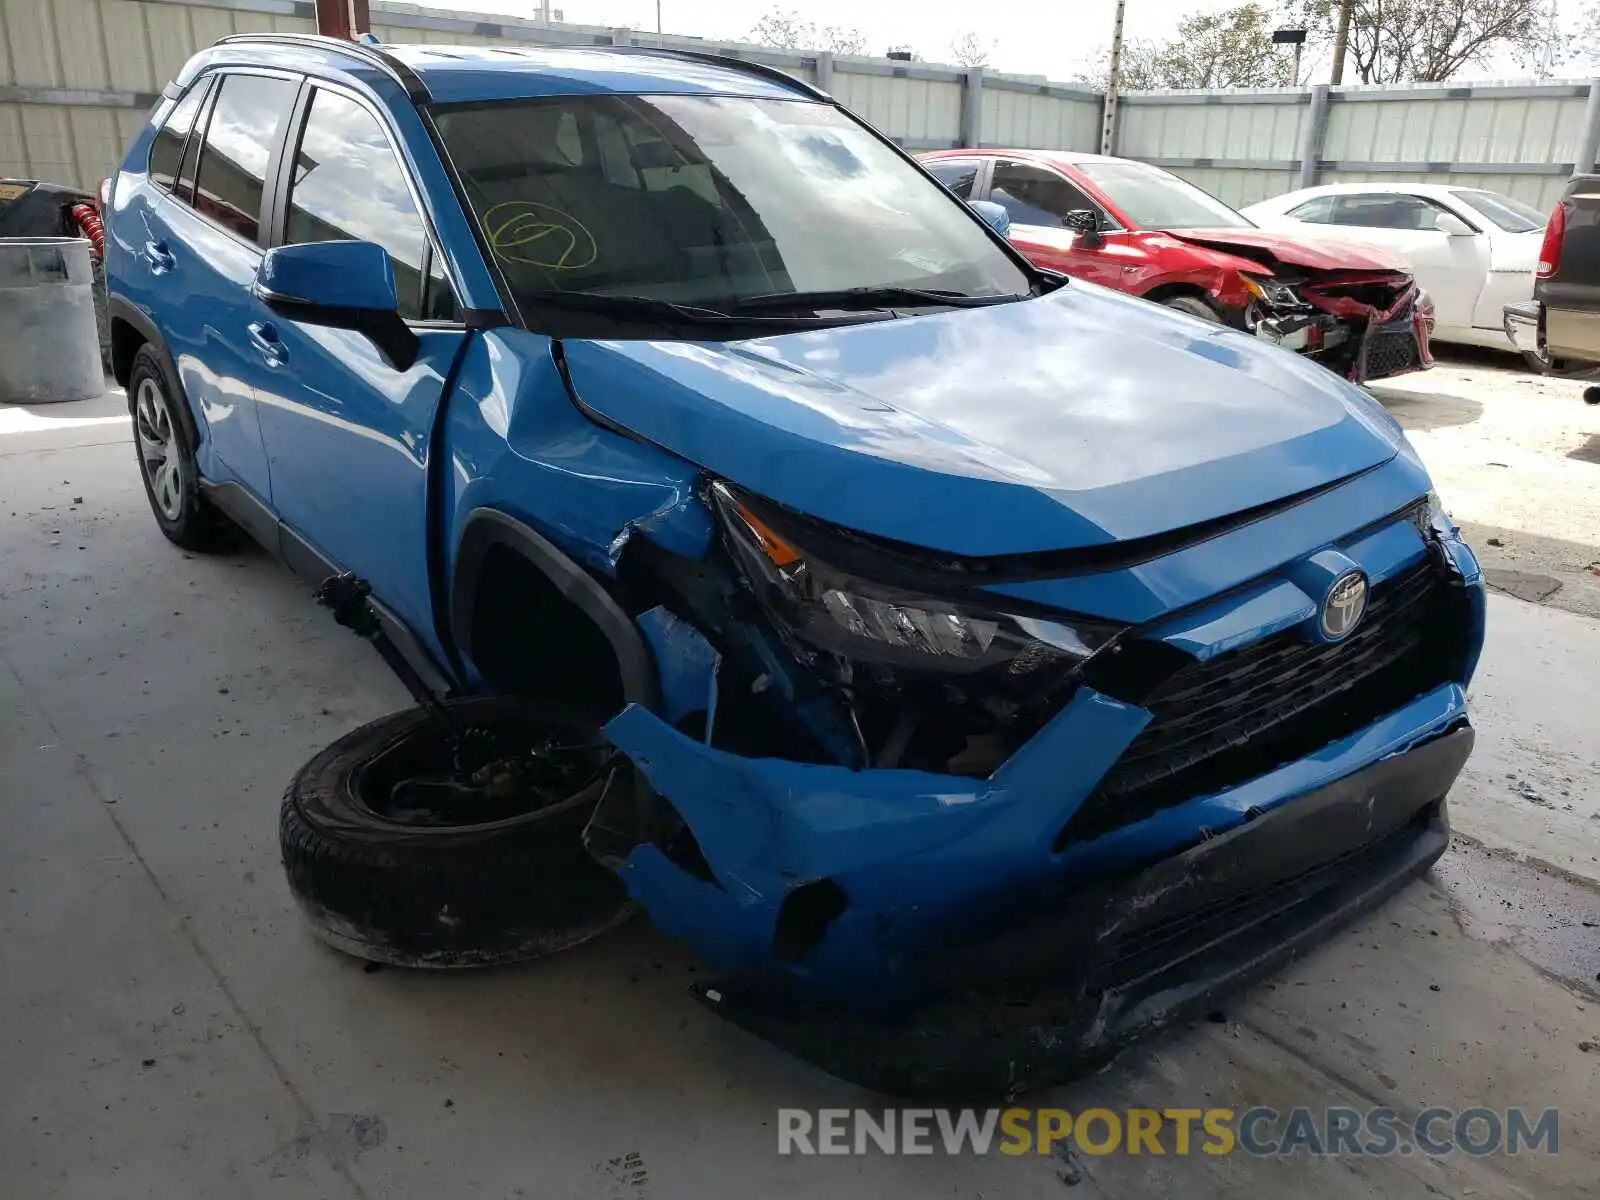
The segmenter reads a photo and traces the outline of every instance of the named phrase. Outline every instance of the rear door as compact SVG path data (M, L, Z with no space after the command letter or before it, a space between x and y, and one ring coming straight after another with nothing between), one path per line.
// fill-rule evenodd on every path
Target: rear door
M167 342L200 431L199 460L203 476L212 483L236 483L268 507L272 498L256 410L254 386L268 370L245 336L253 284L262 255L266 178L276 145L299 88L298 79L285 73L228 71L217 78L203 111L188 114L197 124L193 135L180 145L175 124L170 139L163 130L152 146L148 175L155 197L137 213L143 244L135 249L129 274L137 277L147 308ZM174 111L174 120L200 91L197 83Z
M273 362L257 392L276 508L283 523L327 564L352 571L371 582L376 596L418 634L428 638L433 628L427 553L427 476L432 428L450 370L468 335L460 322L415 191L380 108L353 92L314 81L295 110L281 182L280 244L352 239L374 242L387 249L394 270L401 311L420 338L419 357L406 371L396 370L360 333L286 319L257 302L250 319L251 335L272 348ZM299 549L292 541L284 546L291 559Z

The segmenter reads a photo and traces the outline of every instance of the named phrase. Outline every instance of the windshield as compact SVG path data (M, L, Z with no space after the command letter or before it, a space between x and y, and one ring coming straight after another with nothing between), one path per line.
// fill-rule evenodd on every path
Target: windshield
M1480 190L1456 190L1451 193L1504 232L1524 233L1544 229L1548 215L1522 202L1498 193Z
M714 314L758 298L767 310L781 294L908 290L984 298L1028 294L1031 280L962 204L863 127L830 104L714 96L608 94L553 98L438 110L436 122L492 255L523 308L565 299L567 308L597 309L592 297L645 298Z
M1133 228L1150 230L1253 227L1253 223L1224 203L1196 186L1162 169L1130 161L1080 162L1076 167L1103 191L1114 206L1122 211Z

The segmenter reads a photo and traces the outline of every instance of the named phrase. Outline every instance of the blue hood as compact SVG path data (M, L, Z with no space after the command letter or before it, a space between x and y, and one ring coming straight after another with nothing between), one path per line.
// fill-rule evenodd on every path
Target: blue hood
M583 403L611 421L739 485L815 517L870 534L955 554L979 556L1082 547L1167 532L1310 490L1388 460L1400 446L1399 426L1354 387L1318 365L1245 335L1076 281L1047 298L730 343L569 340L564 345L573 384Z

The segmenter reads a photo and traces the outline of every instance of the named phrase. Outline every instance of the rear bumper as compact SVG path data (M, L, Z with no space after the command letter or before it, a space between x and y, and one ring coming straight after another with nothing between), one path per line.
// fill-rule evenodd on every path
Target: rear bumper
M913 1012L864 1015L851 1006L798 1003L788 982L772 976L748 976L697 987L699 997L724 1016L841 1078L890 1094L934 1098L996 1098L1067 1080L1099 1064L1121 1047L1159 1028L1209 1011L1220 995L1263 976L1324 941L1332 932L1390 896L1436 861L1449 844L1445 796L1471 750L1474 732L1463 722L1404 753L1385 758L1178 854L1076 892L1060 906L1011 923L1003 932L931 952L915 968L943 998Z
M1516 350L1531 357L1540 364L1546 373L1560 378L1577 379L1591 378L1600 373L1600 363L1571 359L1552 359L1546 341L1544 304L1537 300L1527 300L1505 306L1503 313L1503 329Z
M1536 301L1528 300L1506 305L1503 312L1503 327L1514 348L1520 352L1543 358L1543 349L1540 329L1542 321L1540 304Z

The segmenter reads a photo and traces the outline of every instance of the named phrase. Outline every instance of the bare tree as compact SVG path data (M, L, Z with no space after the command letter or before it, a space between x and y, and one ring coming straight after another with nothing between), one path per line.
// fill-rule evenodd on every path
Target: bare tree
M747 36L750 42L787 50L825 50L844 55L863 55L867 53L867 39L859 30L842 26L818 26L797 11L774 7L763 15Z
M967 31L955 38L949 46L953 62L965 67L986 67L990 65L991 55L995 40L983 38L974 31Z
M859 30L851 27L837 26L826 26L818 31L817 47L839 55L865 56L869 54L866 36Z
M1496 54L1509 53L1525 60L1543 55L1549 61L1550 0L1354 0L1347 61L1362 82L1445 81L1467 65L1482 63ZM1331 40L1338 13L1338 0L1296 0L1289 8L1319 39Z

